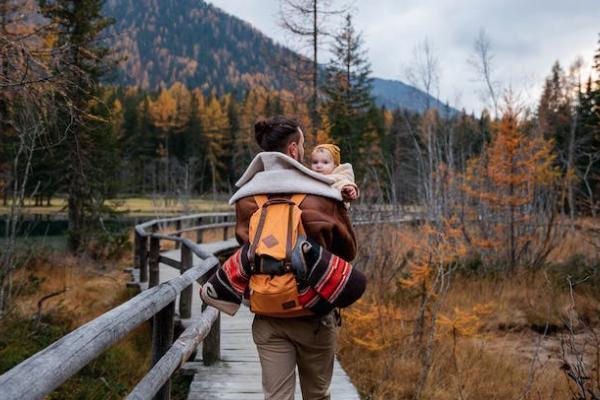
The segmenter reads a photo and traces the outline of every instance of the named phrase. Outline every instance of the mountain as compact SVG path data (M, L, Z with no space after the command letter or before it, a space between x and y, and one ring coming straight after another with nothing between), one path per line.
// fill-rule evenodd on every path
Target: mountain
M136 85L146 89L155 89L161 86L169 86L177 80L189 87L199 87L206 91L215 90L219 93L236 91L241 92L257 84L272 89L282 89L295 90L294 80L289 78L290 71L284 66L301 65L304 58L291 50L278 44L248 23L202 0L108 0L105 4L105 13L115 19L115 25L111 28L110 39L124 60L117 77L118 84ZM374 79L373 94L379 104L391 108L401 107L416 111L422 111L428 96L415 88L398 81ZM440 104L438 100L430 98L430 104Z
M379 106L384 106L389 109L403 108L418 112L423 112L429 107L447 111L451 115L457 114L457 110L447 106L438 99L414 87L397 80L389 80L378 78L374 78L372 84L373 88L371 92Z
M154 89L162 85L169 85L178 80L189 87L214 88L221 93L260 84L273 89L289 88L290 83L284 71L279 65L280 60L293 61L299 57L294 52L277 44L247 23L201 0L110 0L105 3L105 13L116 20L111 33L112 43L125 58L118 82L124 84L134 84L146 89Z

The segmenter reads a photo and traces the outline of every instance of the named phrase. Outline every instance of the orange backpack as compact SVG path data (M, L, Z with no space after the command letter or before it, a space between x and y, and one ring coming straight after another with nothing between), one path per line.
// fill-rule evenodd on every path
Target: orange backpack
M291 264L292 251L296 244L299 235L305 235L301 220L302 212L299 207L307 194L295 194L290 197L258 195L254 196L259 209L251 215L249 227L249 237L250 247L248 251L248 258L252 272L249 284L250 310L256 314L284 318L312 315L314 314L302 306L298 299L297 282Z

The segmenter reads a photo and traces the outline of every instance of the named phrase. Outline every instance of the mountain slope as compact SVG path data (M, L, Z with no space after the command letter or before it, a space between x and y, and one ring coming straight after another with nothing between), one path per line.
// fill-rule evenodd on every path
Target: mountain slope
M215 90L219 93L236 91L241 92L257 84L273 89L296 90L294 80L289 78L289 72L283 66L297 65L302 62L302 57L290 50L277 44L248 23L202 0L107 0L104 11L116 21L110 36L113 42L125 59L117 80L119 84L135 85L147 89L153 89L179 81L190 87L199 87L206 91ZM400 107L422 112L427 101L427 96L419 90L398 81L374 79L373 94L379 104L391 108ZM430 104L439 106L439 101L429 97Z
M116 20L112 35L115 39L115 45L126 58L118 83L134 84L147 89L152 89L179 81L190 87L214 88L220 93L259 84L272 88L281 88L291 86L282 69L278 68L277 59L292 60L298 58L295 53L277 44L245 22L224 12L217 8L200 0L108 0L105 12Z
M412 86L408 85L396 80L388 80L374 77L372 93L378 105L383 105L390 109L403 108L418 112L423 112L429 107L445 111L446 105L436 98ZM448 112L452 115L458 111L448 107Z

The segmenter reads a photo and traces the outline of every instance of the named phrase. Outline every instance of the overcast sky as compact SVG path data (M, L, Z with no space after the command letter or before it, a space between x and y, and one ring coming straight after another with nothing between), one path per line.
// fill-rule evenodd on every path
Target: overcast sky
M482 108L481 83L476 81L477 75L467 61L472 55L473 44L478 32L483 28L491 40L494 57L493 63L496 79L506 87L510 85L525 103L535 104L544 81L556 59L566 68L579 56L583 57L589 72L600 31L600 0L375 0L363 1L355 0L353 7L357 29L362 31L374 77L407 81L406 70L411 63L413 48L427 38L432 44L439 62L441 72L439 90L441 100L448 101L456 107L478 112ZM215 5L236 16L249 22L270 37L297 50L303 50L292 43L278 24L279 0L208 0ZM321 58L318 62L326 62L327 58Z

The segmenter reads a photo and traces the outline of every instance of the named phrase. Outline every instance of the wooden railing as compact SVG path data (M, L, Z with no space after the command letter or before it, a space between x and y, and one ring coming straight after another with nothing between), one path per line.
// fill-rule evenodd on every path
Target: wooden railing
M230 251L237 247L236 243L226 243L207 252L201 250L197 244L202 242L207 231L222 230L221 238L226 241L234 224L234 213L209 213L151 220L136 226L134 234L134 273L137 277L135 285L140 287L141 293L119 306L80 327L0 376L0 399L37 399L47 395L107 349L145 321L152 319L152 367L129 395L127 399L168 399L170 395L170 379L173 373L187 361L202 340L203 362L209 365L220 358L220 317L218 311L211 307L203 307L200 316L192 316L193 282L204 283L220 265L216 253ZM418 212L400 212L395 209L376 209L353 207L352 217L355 225L410 222L419 220ZM160 284L160 262L180 270L180 276ZM179 321L186 321L186 330L174 341L175 303L179 295ZM175 248L181 249L181 258L177 260L161 254L165 243L173 243ZM194 254L200 261L194 264Z
M220 349L219 313L212 307L203 307L201 316L192 316L192 287L194 282L204 283L219 266L219 259L213 254L202 251L197 245L207 230L222 229L224 241L228 236L228 230L234 226L234 213L213 213L152 220L135 227L134 260L142 292L128 301L80 327L0 376L0 399L38 399L48 394L72 376L107 349L145 321L153 318L152 351L152 367L129 395L128 399L168 399L170 395L170 377L192 354L202 340L203 360L206 365L219 359ZM173 344L174 335L175 303L179 295L179 318L190 320L186 329ZM159 267L160 262L180 269L180 276L160 284ZM161 243L174 243L181 251L181 260L168 258L161 254ZM237 245L220 246L217 251L233 250ZM184 237L189 233L195 234L194 240ZM201 260L194 265L194 254Z

